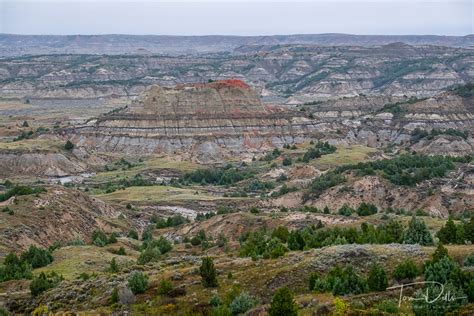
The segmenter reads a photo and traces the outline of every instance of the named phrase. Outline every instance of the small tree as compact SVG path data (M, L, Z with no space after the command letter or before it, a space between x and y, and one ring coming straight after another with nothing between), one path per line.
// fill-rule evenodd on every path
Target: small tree
M376 264L374 264L370 270L369 272L368 281L368 285L370 290L373 291L383 291L387 289L388 283L387 276L385 270L380 265Z
M109 302L110 300L110 304L115 304L119 302L119 298L118 289L116 288L115 287L112 291L111 296Z
M157 293L160 295L165 295L169 293L173 288L173 287L172 283L168 280L162 279L159 284L157 289Z
M115 257L110 261L109 265L108 272L113 273L115 273L119 272L119 267L116 261Z
M205 257L202 259L202 263L200 267L200 274L202 278L202 283L204 287L216 287L218 286L216 269L215 269L213 261L214 260L210 257Z
M284 166L288 166L292 165L292 159L289 157L285 157L282 162L283 167Z
M293 294L286 286L277 290L274 295L271 302L268 312L270 316L297 316L297 306L293 298Z
M408 280L413 280L419 274L419 270L415 263L414 263L412 259L407 259L401 263L397 265L393 273L393 278L397 280L397 281Z
M72 150L74 148L74 144L69 140L68 139L64 147L66 150Z
M435 263L437 262L444 257L449 257L448 250L444 247L442 243L439 243L435 251L432 255L432 258L431 263Z
M148 287L148 276L142 272L140 271L135 271L129 276L128 281L128 286L133 293L135 294L144 293Z
M409 223L408 227L404 234L403 243L408 244L418 244L427 246L433 244L433 240L431 234L428 229L424 221L420 219L415 216L413 216Z
M452 218L450 216L449 218L445 225L438 231L437 236L442 243L447 244L456 243L457 241L457 228Z

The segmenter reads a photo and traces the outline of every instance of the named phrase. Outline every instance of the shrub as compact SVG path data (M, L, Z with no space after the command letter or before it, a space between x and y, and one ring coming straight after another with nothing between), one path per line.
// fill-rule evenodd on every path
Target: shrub
M351 216L354 211L353 209L346 204L345 204L338 210L338 214L340 215L347 216Z
M463 264L466 267L473 267L474 265L474 252L472 253L465 258Z
M448 250L444 247L442 243L439 243L436 249L432 255L432 258L431 263L433 263L437 262L441 259L445 257L449 257Z
M35 247L37 246L31 245L28 250L22 253L20 257L20 260L26 262L30 264L32 268L36 268L43 267L49 264L53 261L53 258L49 251L44 249L39 248Z
M92 235L92 243L97 246L100 247L107 245L109 240L104 232L99 230L95 230Z
M111 273L115 273L119 272L119 267L117 263L115 258L111 258L113 259L109 262L109 266L107 270L107 271Z
M217 287L218 285L217 278L217 274L216 270L214 266L213 259L210 257L205 257L202 259L202 263L199 270L201 278L202 278L202 283L204 287Z
M285 157L282 162L283 167L284 166L288 166L292 165L292 159L289 157Z
M288 248L291 250L303 250L306 244L304 239L300 231L299 230L295 230L291 232L290 233L288 239Z
M46 192L46 189L41 187L18 186L14 186L6 191L5 193L1 193L0 196L0 202L5 201L14 196L18 196L36 194Z
M333 303L335 307L335 311L336 315L345 315L347 311L349 306L348 305L344 300L338 297L336 297L333 301Z
M368 287L367 282L364 278L357 273L351 265L348 265L339 275L335 275L332 281L332 291L333 295L359 294L363 293L368 291Z
M148 276L142 272L140 271L135 271L129 276L128 281L128 286L133 293L136 294L144 293L148 287Z
M69 140L68 139L64 146L65 149L68 150L72 150L74 148L74 144Z
M260 212L260 210L256 207L254 206L250 208L250 213L255 214L261 213Z
M25 278L28 279L32 278L32 274L31 271L32 269L30 264L24 261L21 261L16 254L10 253L5 257L3 265L0 268L0 281L3 281L21 279Z
M52 272L48 275L43 272L41 272L38 277L34 277L31 283L30 284L30 290L31 294L35 297L47 290L53 288L63 280L62 276L59 275L54 272Z
M375 305L376 309L385 313L392 314L398 314L399 312L398 304L395 302L391 300L383 300Z
M173 288L173 287L172 283L168 280L163 279L160 282L157 289L157 293L160 295L167 295Z
M421 219L417 218L416 216L412 216L412 218L409 223L408 227L404 234L403 243L409 244L432 245L433 241L431 234L426 226L425 222Z
M138 232L135 230L133 229L129 231L127 237L130 238L138 240L139 239Z
M373 291L383 291L387 289L388 283L387 276L385 271L380 265L376 264L374 264L370 270L367 282L370 290Z
M281 315L290 316L297 316L297 306L293 298L293 294L286 286L277 290L274 295L271 301L270 307L268 311L270 316L283 316Z
M225 305L220 305L218 306L213 308L212 312L212 316L232 316L232 314L229 308Z
M157 240L149 240L145 241L143 245L142 244L143 249L137 261L138 264L145 264L154 261L158 260L162 254L169 252L172 248L172 244L165 238L162 236Z
M376 206L372 204L363 202L363 203L360 204L356 211L359 216L366 216L376 214L378 210Z
M230 310L233 315L244 314L254 306L256 305L256 301L248 294L244 292L242 292L236 297L235 297L229 305Z
M311 273L308 282L308 287L310 291L313 291L315 288L316 283L320 277L319 274L314 272L315 273Z
M273 231L271 236L280 240L281 242L286 243L288 240L289 236L289 232L287 228L283 226L279 226Z
M117 251L116 254L118 255L125 256L126 254L125 248L121 246Z
M397 280L398 281L408 280L412 280L417 277L419 273L419 269L418 268L412 259L407 259L401 263L397 265L393 273L393 278Z
M118 289L116 288L115 287L112 291L111 296L109 300L110 304L115 304L119 302L119 298Z

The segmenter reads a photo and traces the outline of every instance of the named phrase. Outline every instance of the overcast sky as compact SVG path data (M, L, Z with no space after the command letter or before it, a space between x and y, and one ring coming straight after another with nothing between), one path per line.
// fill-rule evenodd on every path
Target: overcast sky
M102 0L0 0L0 33L33 34L136 34L193 35L217 34L234 35L306 34L315 33L384 34L417 34L462 35L474 33L474 0L352 0L314 0L292 1L251 0L243 1L229 0L199 1L195 0L173 1L152 0L124 1Z

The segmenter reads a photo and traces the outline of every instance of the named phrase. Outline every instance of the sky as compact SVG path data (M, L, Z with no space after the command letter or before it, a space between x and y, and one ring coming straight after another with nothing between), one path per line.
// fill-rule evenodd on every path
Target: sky
M25 34L143 34L166 35L258 35L335 33L404 35L409 34L424 35L428 34L441 35L465 35L474 33L474 0L308 0L286 1L252 0L241 1L235 0L183 0L179 1L149 0L127 1L105 0L0 0L0 33Z

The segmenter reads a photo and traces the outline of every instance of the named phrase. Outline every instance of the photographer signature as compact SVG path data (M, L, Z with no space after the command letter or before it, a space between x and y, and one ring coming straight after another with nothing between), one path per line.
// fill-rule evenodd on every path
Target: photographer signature
M399 308L403 301L424 301L429 304L431 304L439 300L447 302L452 302L459 299L465 299L468 297L457 297L448 290L445 294L444 284L434 281L422 281L420 282L416 282L398 285L387 288L387 290L400 289L399 302ZM440 286L441 291L435 296L433 296L433 293L430 293L430 288L428 287L422 292L420 297L412 297L403 295L403 289L406 287L418 285L425 285L427 284L431 284Z

